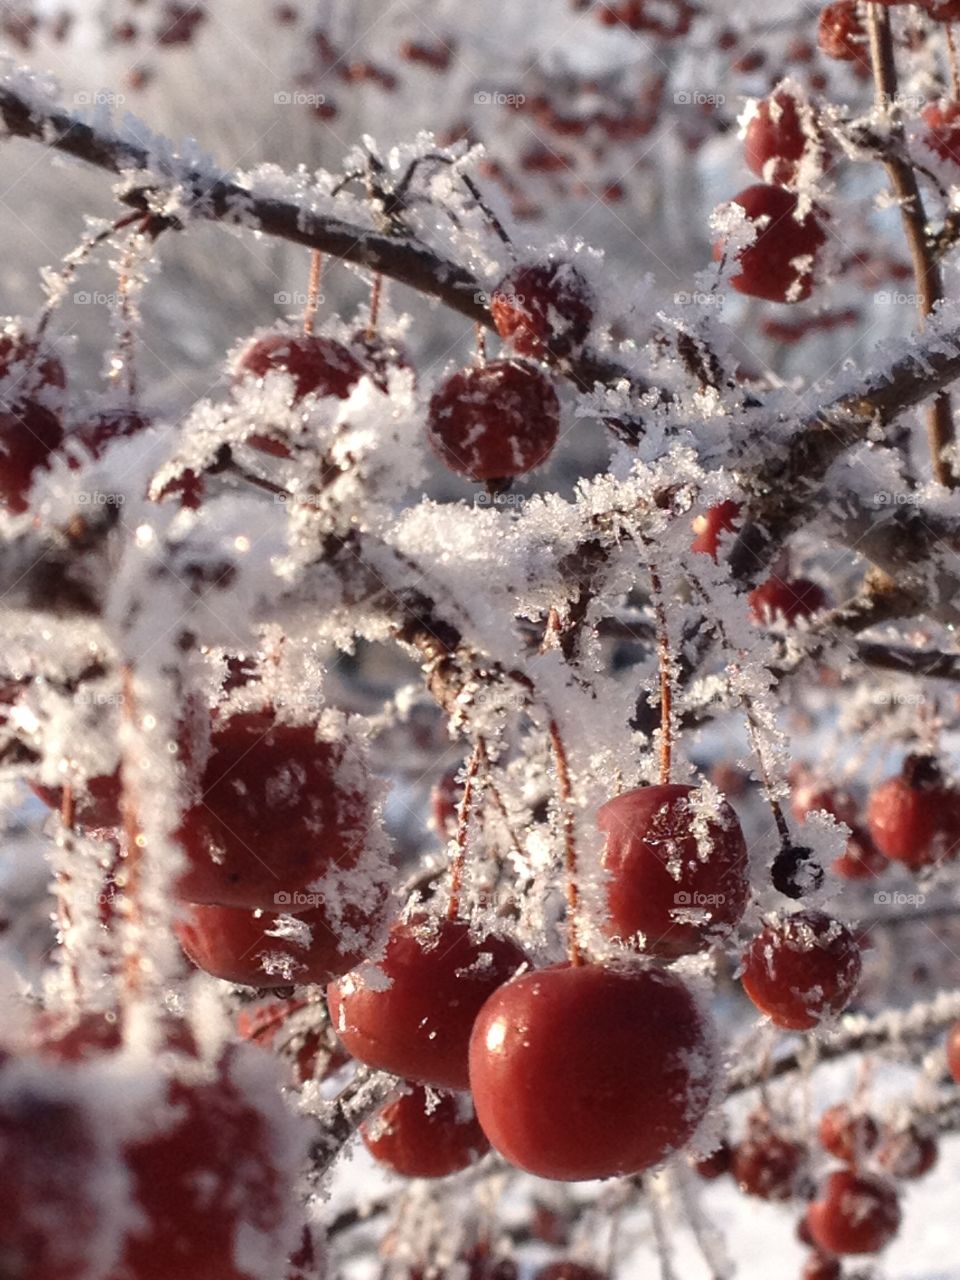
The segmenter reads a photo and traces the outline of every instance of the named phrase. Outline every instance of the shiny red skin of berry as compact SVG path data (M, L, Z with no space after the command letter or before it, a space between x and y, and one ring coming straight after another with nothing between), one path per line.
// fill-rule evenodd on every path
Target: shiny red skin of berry
M607 835L601 863L608 876L605 888L608 915L603 924L608 936L629 940L642 932L645 941L637 949L664 959L698 952L739 923L749 895L748 855L740 824L732 808L724 802L710 817L702 850L694 828L695 811L688 798L696 789L688 785L668 784L630 789L606 803L597 813L597 825ZM700 919L688 919L692 913L699 913Z
M294 400L298 401L309 395L346 399L354 386L364 375L365 370L357 355L335 339L315 335L275 333L269 334L253 343L240 358L236 370L237 382L248 376L262 378L271 372L283 372L291 375L294 385ZM290 457L290 449L285 441L274 436L258 434L250 437L249 444L273 456Z
M66 448L75 454L75 446L81 446L92 459L99 459L114 441L140 434L149 428L151 422L144 415L128 409L105 410L94 416L70 432L65 441Z
M830 58L843 61L869 61L869 51L866 31L860 18L855 0L838 0L838 2L825 6L819 16L817 38L820 50Z
M947 1054L947 1066L954 1080L960 1084L960 1021L952 1027L947 1036L946 1046Z
M457 371L440 386L431 399L428 420L429 440L444 463L453 471L474 481L495 480L522 475L545 462L558 440L560 420L558 395L548 377L532 363L518 360L499 360Z
M733 1150L728 1141L723 1140L717 1148L708 1155L696 1160L693 1164L694 1171L704 1180L712 1181L730 1172L732 1168L733 1158Z
M512 1165L552 1180L573 1181L633 1174L654 1166L687 1143L708 1108L716 1076L716 1056L711 1027L685 984L673 975L653 968L617 969L587 963L579 966L558 965L520 976L495 992L477 1017L470 1045L470 1084L479 1121L494 1148Z
M760 624L782 619L788 625L811 618L825 607L827 598L821 587L806 579L783 579L772 575L749 593L748 601L753 619Z
M861 957L858 942L848 926L820 911L806 910L768 923L752 942L743 960L742 986L753 1003L777 1025L785 1029L806 1030L839 1013L848 1005L858 986L861 973Z
M889 861L876 847L867 830L859 826L854 826L843 853L831 863L832 871L841 878L853 881L862 881L876 879L888 869Z
M891 1183L873 1175L842 1170L829 1174L816 1200L808 1209L808 1219L811 1232L817 1245L828 1252L839 1255L856 1255L876 1252L884 1248L896 1235L900 1225L901 1213L897 1193Z
M536 1280L605 1280L604 1273L592 1267L572 1261L559 1261L548 1264L537 1273Z
M112 774L94 777L85 782L82 789L76 788L73 798L75 823L80 827L93 829L118 827L122 820L121 806L122 796L122 787L119 769ZM49 807L60 812L63 802L63 788L32 783L31 790Z
M375 990L354 973L328 986L328 997L332 1026L348 1051L360 1061L416 1082L462 1091L469 1086L468 1059L470 1035L476 1017L487 998L527 961L523 951L509 939L490 936L476 941L465 922L418 915L394 925L378 968L393 981L387 989Z
M722 534L735 534L739 526L739 519L742 508L740 503L734 500L725 500L708 508L706 512L696 517L693 522L694 538L691 543L691 550L696 553L709 555L713 560L717 560Z
M267 989L295 985L326 983L360 963L375 946L377 910L369 920L360 908L346 909L340 921L334 921L324 904L296 914L296 918L312 932L306 945L290 937L267 936L278 923L275 909L260 914L237 908L212 905L186 904L174 930L185 953L196 966L225 981ZM264 967L264 960L279 954L288 960L281 968L269 973ZM343 924L366 940L347 944L340 938Z
M911 1124L903 1128L885 1134L876 1154L877 1163L892 1177L898 1180L916 1180L930 1172L937 1163L939 1152L938 1144L933 1134L922 1129L916 1125Z
M36 340L22 333L8 333L0 333L0 380L13 375L11 383L0 391L0 407L5 409L14 404L20 404L48 386L63 390L66 383L64 368L58 357L51 351L42 348Z
M875 846L888 859L902 863L915 870L943 861L955 855L960 834L960 802L955 792L934 782L925 785L901 774L883 781L870 795L867 810L867 823Z
M749 169L767 182L787 187L796 180L798 169L808 150L817 144L804 129L803 108L792 93L780 90L760 102L745 131L744 146L744 160Z
M318 1066L322 1065L322 1080L335 1073L351 1059L339 1043L329 1048L324 1033L325 1015L319 1023L302 1025L298 1015L311 1006L304 999L292 998L287 1000L275 1001L252 1010L242 1008L237 1016L237 1029L239 1036L292 1061L294 1077L299 1084L317 1077Z
M552 262L517 267L501 280L491 296L490 309L498 334L505 340L509 340L518 354L538 359L551 360L565 358L581 347L588 336L593 317L593 305L590 287L575 266L568 262Z
M801 1280L841 1280L842 1268L838 1258L819 1252L814 1252L805 1260L801 1275Z
M47 467L52 453L61 445L64 433L58 417L36 401L26 400L0 412L0 506L12 514L22 514L29 508L29 494L36 472Z
M800 1178L806 1163L806 1150L803 1145L792 1140L766 1126L752 1128L733 1152L732 1175L743 1193L772 1202L786 1202L797 1194Z
M960 165L960 101L942 100L923 107L921 114L922 118L927 127L921 136L925 144L943 160Z
M853 827L857 820L859 809L855 798L843 789L834 787L819 780L801 765L791 771L792 789L790 803L791 811L798 822L802 821L812 812L823 810L829 814L837 821Z
M317 740L313 726L281 723L265 712L239 714L216 726L210 740L210 753L198 785L198 800L185 812L178 834L190 865L178 882L178 896L189 902L254 909L284 908L291 896L335 867L350 868L361 853L370 819L363 768L342 742Z
M797 198L790 191L768 184L757 184L740 191L731 202L741 206L750 222L760 223L754 242L737 253L739 272L730 279L731 285L741 293L775 302L797 302L809 298L813 287L812 265L808 260L814 258L826 239L818 211L807 212L800 220L794 216L798 207ZM714 245L713 256L718 262L725 254L725 242L721 240ZM795 259L804 259L803 266L794 265Z
M818 1127L818 1137L821 1147L827 1152L849 1165L858 1164L875 1149L880 1136L879 1126L867 1112L853 1110L848 1104L840 1103L829 1108L822 1114Z
M458 1096L447 1093L429 1098L423 1085L411 1085L408 1092L386 1105L372 1120L361 1127L361 1135L367 1148L377 1161L401 1176L412 1178L442 1178L464 1170L481 1158L489 1149L489 1144L473 1113L472 1105L464 1095Z

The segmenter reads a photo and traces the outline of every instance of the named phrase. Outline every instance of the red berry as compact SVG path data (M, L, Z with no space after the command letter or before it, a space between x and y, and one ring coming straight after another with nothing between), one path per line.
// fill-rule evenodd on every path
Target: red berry
M960 1022L954 1024L948 1034L946 1043L947 1057L947 1066L954 1080L960 1084Z
M807 299L812 292L814 258L826 239L818 211L809 211L798 217L798 199L793 193L769 184L757 184L741 191L730 203L738 205L744 212L748 221L756 226L756 235L752 243L738 252L736 258L740 270L729 282L741 293L777 302L797 302ZM719 261L726 254L725 243L722 239L714 244L714 258Z
M819 1194L819 1198L809 1207L808 1216L810 1228L817 1245L828 1252L839 1255L873 1253L883 1249L896 1235L902 1219L897 1193L891 1184L873 1175L843 1170L829 1174Z
M407 61L424 65L435 71L445 71L449 68L455 49L452 45L441 41L429 44L411 40L407 40L401 46L399 52L401 58Z
M778 1026L794 1030L806 1030L839 1013L848 1005L858 987L861 971L860 947L854 935L847 925L819 911L805 910L769 922L752 942L743 960L742 985L753 1003Z
M294 999L270 1002L253 1010L242 1009L237 1016L237 1030L240 1037L291 1061L293 1065L295 1079L300 1083L316 1078L324 1079L336 1072L350 1060L346 1051L326 1035L326 1010L303 999Z
M899 1180L913 1180L921 1178L935 1166L939 1153L938 1145L934 1135L916 1124L909 1124L902 1128L890 1131L885 1134L876 1154L878 1164L893 1177Z
M733 1162L733 1150L727 1140L722 1140L719 1146L711 1153L694 1161L693 1167L698 1176L706 1180L711 1181L716 1179L731 1171Z
M798 1193L801 1175L806 1163L806 1150L804 1146L775 1131L768 1121L752 1124L745 1138L738 1144L733 1153L732 1170L734 1178L744 1193L769 1201L787 1201Z
M830 58L846 61L868 61L867 33L861 21L856 0L840 0L822 9L819 17L817 38L820 50Z
M559 965L518 977L494 993L477 1017L470 1045L470 1083L479 1120L492 1145L513 1165L542 1177L567 1181L633 1174L657 1164L687 1143L710 1104L717 1064L712 1031L686 985L673 975L652 968L614 969L588 964L579 966Z
M870 880L879 877L889 866L888 861L876 847L867 830L856 825L852 830L843 853L832 862L832 869L836 875L851 881Z
M94 459L99 459L115 440L140 434L150 426L149 420L138 412L126 409L103 410L69 433L65 441L65 448L73 453L78 444Z
M960 831L960 796L946 784L937 762L930 757L914 755L907 757L900 773L879 785L870 796L867 809L867 818L870 834L878 850L889 859L902 862L914 870L948 859L955 854Z
M474 1163L489 1150L489 1145L474 1115L472 1103L467 1095L429 1093L422 1085L410 1085L408 1091L382 1109L373 1120L362 1127L361 1132L365 1145L378 1161L404 1177L419 1178L441 1178L460 1171Z
M293 380L293 398L296 402L311 394L321 397L347 398L365 371L357 356L341 343L329 338L315 335L272 333L254 342L241 356L236 368L237 382L249 376L261 379L272 372L289 374ZM249 437L248 443L262 451L278 457L289 457L291 452L288 442L273 435L256 435Z
M158 45L167 46L181 45L191 43L194 36L194 31L205 19L206 15L202 6L198 4L167 3L155 33L155 40Z
M801 1280L841 1280L842 1270L840 1262L837 1258L817 1251L809 1255L805 1262L801 1275Z
M712 506L703 514L696 517L693 521L694 538L691 544L691 550L696 553L707 554L716 561L722 534L736 534L742 505L734 500L724 500Z
M324 903L288 918L277 937L278 920L275 911L256 912L212 905L190 905L176 925L176 934L187 956L198 967L226 981L264 988L327 982L349 971L375 949L382 913L382 903L366 913L358 904L334 913Z
M626 940L644 936L638 948L658 957L672 958L699 951L738 924L749 896L747 850L738 819L726 801L702 811L696 803L694 786L671 784L634 788L612 799L599 809L596 822L607 837L601 863L608 876L606 883L607 919L604 924L608 935Z
M26 400L0 410L0 505L12 514L23 514L29 507L29 494L36 471L47 468L51 454L61 445L64 433L59 418L36 401Z
M94 777L74 786L74 822L82 828L117 828L122 822L121 802L122 798L122 786L118 767L112 774ZM31 782L31 789L49 807L59 811L63 806L63 788Z
M788 187L796 181L803 161L820 149L812 111L808 104L787 89L782 89L757 104L755 112L745 129L744 157L747 167L767 182Z
M291 897L335 868L350 868L361 854L370 820L364 767L345 742L319 740L313 725L280 723L270 712L237 714L215 728L210 740L210 753L198 785L199 799L184 814L178 834L190 864L178 883L178 895L186 901L252 909L291 906Z
M854 1110L849 1104L841 1103L828 1108L822 1115L818 1127L819 1142L825 1151L850 1165L857 1165L876 1147L880 1134L876 1121L866 1112Z
M788 625L812 617L826 606L827 600L825 593L818 585L806 579L783 579L775 575L770 577L749 593L748 601L753 619L761 624L781 619Z
M854 797L841 788L831 786L818 779L801 766L791 771L791 810L797 821L803 821L810 813L822 810L828 813L838 822L852 827L858 816L858 806Z
M366 329L360 329L353 334L350 341L351 349L377 386L387 391L391 371L399 369L416 373L409 354L399 342L367 333Z
M921 114L927 128L921 136L926 145L944 160L960 166L960 101L945 99L929 104L923 108Z
M536 1280L606 1280L604 1273L593 1267L571 1261L558 1261L547 1265L537 1272Z
M521 475L546 461L559 437L559 401L549 378L534 365L520 360L500 360L464 369L452 375L435 392L430 403L428 423L430 441L448 468L475 481L496 480Z
M465 922L418 915L393 926L384 957L377 966L392 984L385 988L355 972L327 987L332 1025L349 1052L360 1061L417 1082L455 1090L468 1088L468 1047L474 1020L487 998L525 963L524 952L511 940L490 935L476 940Z
M457 781L459 769L454 769L446 772L431 790L430 799L433 829L445 840L455 833L458 807L463 789Z
M0 408L5 410L35 397L47 388L64 389L66 380L63 365L57 356L37 340L29 336L13 322L9 322L7 327L0 335Z
M920 4L933 21L944 23L952 23L960 20L960 0L924 0L920 0Z
M490 299L490 310L500 337L509 341L520 355L549 360L566 357L582 346L588 335L593 317L592 293L585 279L573 264L562 261L516 267L500 282Z

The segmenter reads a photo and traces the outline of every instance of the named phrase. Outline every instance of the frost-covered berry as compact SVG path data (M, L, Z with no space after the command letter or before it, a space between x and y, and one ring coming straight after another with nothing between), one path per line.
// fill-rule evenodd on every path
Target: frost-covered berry
M960 838L960 798L955 790L947 784L937 762L929 756L912 755L906 758L900 774L888 779L875 788L868 801L867 821L871 837L878 850L886 857L916 870L955 856Z
M737 272L729 281L741 293L775 302L799 302L809 297L813 287L813 272L816 256L826 239L819 212L811 209L801 214L798 199L792 192L769 184L757 184L741 191L729 204L739 206L756 231L754 241L736 253ZM714 244L713 257L719 261L726 253L724 238Z
M798 822L805 820L811 812L825 811L838 822L852 827L857 819L859 810L856 799L848 791L823 781L803 766L796 766L791 772L791 794L790 803L791 811Z
M807 1158L806 1148L775 1129L766 1118L755 1118L750 1121L747 1134L734 1150L732 1164L733 1177L742 1191L746 1194L769 1201L780 1202L791 1199L797 1194Z
M832 1106L823 1112L818 1125L818 1138L823 1150L850 1165L859 1164L875 1149L880 1136L879 1125L868 1112L856 1109L846 1102Z
M695 536L691 544L691 550L696 553L707 554L716 561L720 545L722 535L737 533L742 504L734 500L725 500L712 506L703 514L696 517L693 521L693 529Z
M925 145L945 161L960 165L960 101L947 99L928 104L923 108L921 115L926 127L920 136Z
M522 949L509 939L490 935L474 938L467 923L420 914L394 925L378 968L391 982L387 987L361 972L349 974L327 987L332 1026L348 1050L360 1061L413 1081L459 1091L468 1087L468 1046L474 1019L487 998L527 961Z
M123 794L119 767L112 774L94 777L75 784L73 788L73 820L77 826L90 829L118 827L122 821L121 803ZM40 800L51 808L59 811L63 804L63 787L31 783L31 788Z
M701 814L696 803L696 789L688 785L668 784L630 789L606 803L598 810L597 823L606 838L601 864L608 874L605 887L607 908L605 927L610 936L633 941L644 953L667 958L698 952L733 929L743 914L749 893L747 849L737 816L725 800Z
M699 1177L708 1181L712 1181L730 1172L732 1168L733 1156L733 1149L727 1140L723 1139L717 1147L709 1154L693 1161L693 1168Z
M936 1165L939 1153L937 1141L933 1133L914 1122L899 1128L891 1129L885 1133L876 1153L877 1162L889 1175L898 1180L915 1180L924 1176Z
M29 494L36 472L47 468L52 454L62 442L64 433L59 418L38 402L28 400L11 405L9 409L0 409L0 506L12 514L23 514L29 507Z
M437 1094L417 1084L407 1085L408 1091L386 1106L361 1128L361 1135L367 1148L379 1162L401 1176L413 1178L442 1178L466 1169L489 1150L489 1144L478 1123L468 1095Z
M350 340L350 348L374 382L383 390L388 389L390 373L395 370L409 371L415 375L415 369L410 355L398 341L384 338L376 334L369 334L365 328L355 331Z
M248 377L262 379L272 372L287 373L293 380L293 398L295 403L309 395L345 399L366 371L358 356L341 343L328 337L295 333L271 333L255 341L241 356L236 367L236 382ZM288 442L268 432L251 435L249 443L263 452L280 457L290 457Z
M588 335L593 317L593 299L589 285L574 265L568 262L549 262L516 267L498 284L491 297L490 310L500 337L510 341L518 354L539 359L551 360L566 357L582 346Z
M313 725L283 723L268 712L238 714L216 726L210 740L210 753L197 784L198 799L184 813L177 835L190 863L178 883L178 896L189 902L258 909L285 909L292 895L333 870L351 868L363 850L371 820L365 770L359 758L343 741L319 739Z
M531 363L519 360L499 360L457 371L434 392L429 408L428 425L430 441L450 470L476 481L499 480L524 474L546 461L559 438L559 400L549 377Z
M751 944L743 959L742 985L753 1003L778 1026L794 1030L806 1030L839 1013L849 1004L859 983L861 971L860 949L855 936L847 925L819 911L805 910L792 915L779 917L767 923Z
M70 431L65 440L65 449L79 461L83 458L76 447L80 446L92 459L99 459L114 441L138 435L149 428L150 422L146 415L131 409L111 409L92 415Z
M817 37L820 50L830 58L843 61L868 60L867 34L860 17L856 0L838 0L838 2L825 6L819 15Z
M842 1274L842 1267L839 1259L818 1250L812 1253L806 1258L801 1273L800 1280L841 1280Z
M900 1225L901 1213L897 1194L893 1185L871 1174L840 1170L829 1175L808 1212L810 1229L817 1245L833 1254L850 1255L873 1253L883 1249L896 1235Z
M656 1165L688 1142L709 1106L715 1080L716 1058L711 1028L687 986L674 975L652 968L614 969L586 963L579 966L559 965L522 975L495 992L478 1015L470 1045L470 1085L480 1123L494 1148L514 1166L548 1179L573 1181L633 1174Z
M49 388L64 389L66 381L64 368L58 356L35 338L29 335L15 321L9 321L0 335L0 407L5 409L33 398Z
M536 1280L606 1280L605 1274L593 1267L569 1260L563 1260L548 1264L537 1272Z
M749 592L748 601L753 618L759 623L781 620L788 625L811 618L826 606L827 598L822 588L815 583L803 578L784 579L774 575Z
M859 825L854 825L842 854L835 858L831 866L832 871L840 878L853 881L876 879L889 868L889 861L876 847L868 831Z
M198 967L223 980L266 989L313 983L325 983L343 974L374 952L382 923L382 912L375 901L371 912L350 904L336 914L324 903L278 922L277 911L254 912L234 907L196 904L185 906L174 930L188 958Z
M804 160L813 159L819 151L822 164L823 153L810 106L794 89L784 86L758 103L746 127L744 139L744 157L746 166L766 182L788 187L795 183Z
M344 1048L326 1034L326 1009L303 998L290 998L239 1010L237 1017L237 1031L239 1036L289 1061L292 1065L294 1078L299 1083L318 1078L325 1078L343 1067L351 1058Z

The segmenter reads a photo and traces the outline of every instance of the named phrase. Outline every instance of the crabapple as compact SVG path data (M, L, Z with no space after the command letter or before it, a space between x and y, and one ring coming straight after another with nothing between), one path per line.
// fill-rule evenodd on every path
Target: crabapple
M591 1266L568 1260L548 1264L537 1272L536 1280L606 1280L604 1273Z
M798 197L783 188L767 184L756 184L741 191L728 203L740 206L748 221L756 226L756 235L752 243L736 252L736 262L739 270L730 280L731 285L741 293L775 302L799 302L809 297L813 287L813 266L816 256L826 239L819 211L811 210L800 215ZM726 253L725 242L721 239L714 244L713 257L719 261Z
M709 555L712 559L717 560L722 534L736 534L738 522L742 507L738 501L728 499L713 505L704 513L696 517L693 521L694 538L691 544L691 550L696 553Z
M123 792L119 768L113 772L77 782L73 787L73 819L77 826L93 829L118 827L122 820L121 808ZM60 810L63 803L63 787L31 782L31 790L50 808Z
M497 331L501 338L510 340L517 354L538 359L552 360L569 356L581 346L588 335L593 316L593 301L589 285L574 264L560 261L518 266L498 284L491 297L490 308Z
M324 1032L326 1021L325 1010L301 998L292 998L268 1003L253 1010L241 1009L237 1017L237 1030L240 1037L292 1060L294 1078L301 1084L320 1075L322 1079L336 1072L351 1059L339 1043L328 1044ZM322 1012L322 1019L311 1015L310 1010Z
M478 1015L470 1043L470 1083L479 1122L494 1148L512 1164L540 1177L568 1181L634 1174L657 1164L687 1143L709 1106L717 1070L712 1030L687 986L676 976L650 967L610 968L594 964L560 965L522 975L495 991Z
M364 847L370 817L365 770L345 741L319 739L313 725L284 723L267 711L236 714L213 728L208 759L197 785L198 798L184 813L177 835L190 863L178 883L178 896L188 902L255 909L288 904L290 894L319 879L333 867L352 867Z
M332 1026L349 1052L358 1060L416 1082L455 1090L468 1088L468 1049L473 1022L487 998L527 961L523 951L511 940L493 935L474 937L467 923L418 914L393 926L379 968L390 981L388 988L366 977L361 969L328 985L328 997Z
M927 128L921 135L922 142L943 160L960 166L960 101L945 99L926 105L920 114Z
M430 403L428 419L429 440L449 469L476 481L499 480L522 475L546 461L559 437L559 400L550 379L533 363L512 359L503 359L463 369L453 374L435 392Z
M875 1148L880 1136L880 1130L875 1120L867 1112L854 1110L849 1104L842 1103L829 1107L821 1116L818 1128L819 1143L825 1151L849 1165L857 1164Z
M352 903L336 916L324 902L307 911L298 912L282 923L274 911L255 912L233 907L196 904L185 905L174 930L188 958L198 967L226 981L264 988L327 982L349 971L375 948L381 911L367 911Z
M858 986L861 972L860 946L850 927L818 910L805 910L770 920L753 940L743 959L742 986L753 1003L777 1025L786 1029L807 1030L842 1011L850 1002Z
M854 826L848 839L843 853L833 860L832 869L834 873L844 879L854 881L875 879L888 868L889 862L876 847L868 831L860 826Z
M749 1125L747 1135L734 1149L732 1157L732 1173L741 1190L746 1194L770 1201L786 1201L797 1194L807 1155L806 1148L774 1129L767 1119L754 1118Z
M899 774L884 781L871 794L868 802L867 819L870 834L878 850L890 860L901 862L915 870L953 857L960 834L960 799L955 790L947 785L937 762L929 756L911 755L906 758Z
M365 1146L377 1160L402 1176L414 1178L440 1178L459 1172L474 1163L489 1150L489 1145L477 1121L468 1096L445 1093L439 1096L431 1093L421 1085L414 1084L402 1095L388 1104L360 1129Z
M114 409L103 411L88 418L79 426L71 429L64 442L65 448L72 453L71 465L80 465L72 447L79 445L94 459L99 459L110 445L116 440L138 435L150 427L150 421L145 415L130 409Z
M935 1166L939 1153L937 1141L933 1134L917 1124L909 1124L904 1127L890 1130L884 1135L876 1153L877 1162L885 1171L898 1180L913 1180L921 1178Z
M711 1181L731 1171L733 1160L733 1149L725 1138L720 1143L716 1149L709 1154L694 1161L693 1167L698 1176L706 1180Z
M837 0L837 2L825 6L821 11L818 22L817 40L820 50L829 57L840 61L864 61L868 60L867 34L860 17L856 0Z
M781 618L788 626L810 618L826 606L827 598L821 587L807 579L783 579L775 575L767 579L750 592L748 598L751 614L757 623L767 623Z
M58 417L37 401L25 400L0 410L0 506L12 514L23 514L29 507L29 494L36 472L47 468L51 456L60 445L64 436L63 428Z
M816 1244L827 1252L840 1255L874 1253L884 1248L896 1236L902 1216L895 1187L883 1179L871 1174L841 1170L829 1174L817 1197L808 1210L808 1222Z
M819 142L812 121L812 112L807 104L786 88L782 88L758 103L746 127L744 142L744 158L748 168L767 182L787 187L796 181L801 164L807 156L819 149Z
M747 849L737 816L725 800L710 808L709 815L701 812L695 800L696 789L690 785L665 784L631 789L605 803L597 813L597 824L606 837L601 863L606 873L607 933L625 940L643 936L638 948L655 956L671 958L699 951L740 922L749 894Z

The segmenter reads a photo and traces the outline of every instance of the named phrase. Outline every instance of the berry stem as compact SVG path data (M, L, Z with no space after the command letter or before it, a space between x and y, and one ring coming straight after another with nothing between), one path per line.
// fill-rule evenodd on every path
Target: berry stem
M367 339L373 339L377 333L383 288L383 274L378 272L373 276L369 308L369 316L366 331Z
M143 212L139 211L124 215L102 231L84 237L65 259L58 277L59 283L64 286L69 285L75 277L79 267L87 261L95 250L117 232L137 222L146 222ZM41 338L48 326L61 297L65 295L66 289L61 289L45 305L39 317L36 329L37 336Z
M130 296L131 274L136 256L136 243L137 233L132 233L126 244L121 258L118 278L119 326L117 341L117 356L121 364L114 373L118 380L122 373L125 377L127 393L130 401L135 401L137 394L137 381L134 354L133 319L133 309Z
M307 299L303 317L303 333L307 336L312 336L315 328L315 321L318 308L320 286L322 277L324 257L322 252L314 250L311 254Z
M65 968L73 995L78 998L81 994L78 968L76 959L66 938L72 923L72 914L66 894L70 881L69 873L61 867L56 876L57 888L56 899L58 920L63 939L62 945L65 962ZM65 849L75 857L76 851L74 844L75 822L75 799L72 781L66 780L62 788L61 809L60 815Z
M944 30L948 54L948 59L951 87L951 96L955 101L960 99L960 66L958 62L957 48L952 24L944 23Z
M571 802L572 797L567 754L557 720L551 717L549 727L549 733L556 764L558 792L561 804L565 850L565 870L568 913L568 952L571 965L576 968L584 963L578 937L579 893L574 817Z
M123 986L129 998L134 999L141 990L143 974L138 935L141 931L142 921L140 906L140 864L143 852L143 840L139 827L136 799L130 778L129 747L125 747L121 764L122 792L121 806L123 835L123 855L125 863L124 890L126 935L123 968ZM122 668L122 711L128 727L136 720L132 670L128 664Z
M669 785L672 773L673 723L673 694L671 676L671 658L668 627L660 577L655 566L650 565L650 573L657 630L661 711L659 781L661 785Z
M468 762L464 787L457 813L456 852L451 868L450 894L447 915L450 920L458 919L460 912L463 875L465 865L467 840L475 779L483 756L483 740L479 737Z

